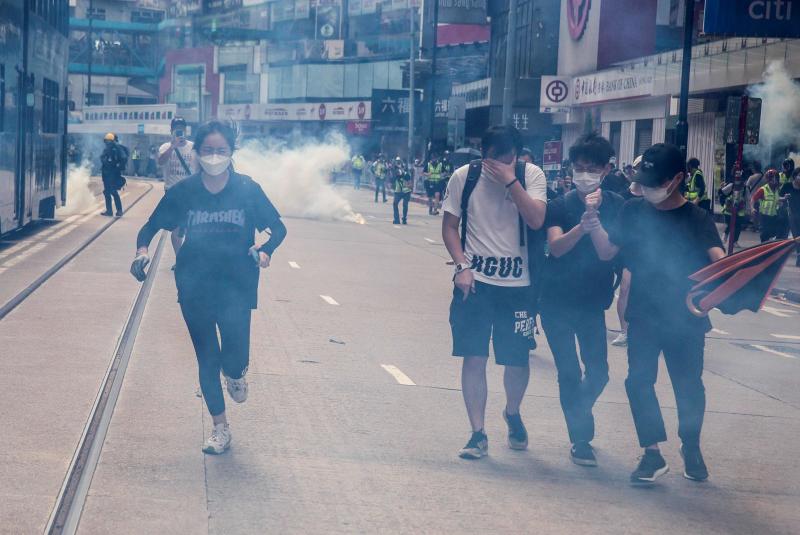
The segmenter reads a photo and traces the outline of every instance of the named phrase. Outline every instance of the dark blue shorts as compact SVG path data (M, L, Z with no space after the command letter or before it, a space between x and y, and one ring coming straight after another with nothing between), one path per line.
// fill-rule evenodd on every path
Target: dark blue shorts
M534 323L531 307L530 287L505 287L492 285L476 281L475 285L476 293L472 294L464 302L461 290L454 288L450 311L450 322L453 341L453 357L488 357L490 339L493 346L496 363L500 365L522 367L529 366L530 340Z

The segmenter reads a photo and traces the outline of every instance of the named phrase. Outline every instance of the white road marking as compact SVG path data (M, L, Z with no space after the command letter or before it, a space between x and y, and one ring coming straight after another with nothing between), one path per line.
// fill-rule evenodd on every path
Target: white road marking
M289 261L288 263L291 268L296 269L300 269L300 265L296 262L292 261Z
M330 305L339 306L339 304L336 300L329 296L325 295L320 295L320 297Z
M796 340L800 341L800 337L799 335L795 335L775 334L774 333L770 335L776 338L791 340Z
M13 258L5 263L4 267L11 268L32 255L45 248L48 244L40 243L34 245L28 249L24 252Z
M751 346L761 351L765 352L786 358L793 359L797 359L797 357L778 351L772 349L764 346L754 344Z
M729 335L730 333L726 331L720 329L714 328L712 328L711 332L722 335Z
M381 367L391 375L392 375L399 384L409 386L415 386L415 383L411 379L395 366L391 365L382 364Z
M774 298L775 297L770 297L769 300L770 301L783 306L789 306L791 307L800 309L800 305L787 301Z
M434 244L438 243L436 241L431 239L427 237L423 238L429 243Z
M794 311L782 310L772 307L767 306L763 306L762 309L763 311L778 317L785 318L791 317L791 315L796 313Z

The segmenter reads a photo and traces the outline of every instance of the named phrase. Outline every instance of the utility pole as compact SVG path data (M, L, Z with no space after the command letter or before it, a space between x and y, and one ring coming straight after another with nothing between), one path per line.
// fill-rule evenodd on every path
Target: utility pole
M204 68L199 66L198 71L198 124L203 124L203 101L202 88L203 82Z
M438 28L439 0L433 0L431 54L430 94L429 113L430 120L428 136L428 149L432 151L432 146L435 128L436 78L438 38Z
M503 95L502 120L502 125L510 125L514 100L515 68L516 23L517 0L509 0L506 48L505 79Z
M85 106L91 106L92 79L92 68L94 44L93 35L93 19L94 17L93 0L89 0L89 27L87 39L89 47L88 50L88 60L87 89L85 100Z
M682 63L681 88L679 106L679 117L676 126L676 144L682 152L685 160L687 156L688 140L688 105L690 85L692 52L692 45L694 26L694 0L685 0L684 27L684 39Z
M409 94L408 117L408 161L410 166L413 162L414 154L414 126L415 104L415 63L417 52L417 45L415 37L415 15L414 7L409 5L410 39L409 74Z

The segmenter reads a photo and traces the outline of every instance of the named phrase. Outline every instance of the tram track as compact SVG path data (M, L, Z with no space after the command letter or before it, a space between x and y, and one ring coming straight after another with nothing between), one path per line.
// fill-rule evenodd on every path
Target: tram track
M44 531L48 535L75 534L77 530L92 480L119 395L147 302L151 291L167 237L167 233L162 232L146 278L139 290L128 315L89 415Z
M120 218L112 218L103 225L77 247L62 258L27 286L3 304L0 308L0 322L40 287L62 269L66 265L80 254L115 223ZM152 184L148 184L148 188L128 206L127 211L132 208L152 191L154 187Z

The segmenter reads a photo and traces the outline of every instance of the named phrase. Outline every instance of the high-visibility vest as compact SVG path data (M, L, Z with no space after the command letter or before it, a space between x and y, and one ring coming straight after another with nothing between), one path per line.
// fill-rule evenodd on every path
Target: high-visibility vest
M783 172L781 172L779 176L780 176L780 186L782 186L787 183L791 181L791 176Z
M360 170L362 170L365 162L363 157L357 155L357 156L353 157L352 161L352 165L353 169Z
M429 162L427 171L429 180L433 181L437 181L441 180L442 165L441 161L435 165Z
M412 191L412 190L408 182L409 178L408 174L404 171L397 173L394 180L394 192L399 193L407 193Z
M761 215L770 216L776 216L778 211L778 191L773 191L768 184L760 188L763 193L763 197L759 203L759 211Z
M380 162L376 162L374 168L374 173L376 178L379 179L384 179L385 177L385 166L384 164Z
M699 195L697 186L696 185L696 176L701 175L702 177L702 172L698 169L693 173L688 185L686 193L686 200L693 201L697 200ZM707 184L703 196L699 200L703 201L708 199L708 189Z

